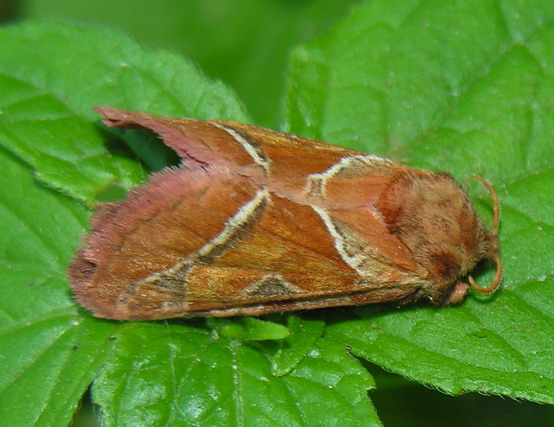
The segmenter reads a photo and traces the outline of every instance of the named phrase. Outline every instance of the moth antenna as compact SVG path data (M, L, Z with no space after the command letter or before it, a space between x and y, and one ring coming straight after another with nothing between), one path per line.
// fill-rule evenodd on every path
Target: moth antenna
M468 280L472 288L480 292L487 293L491 293L495 291L501 283L503 271L502 262L499 256L495 256L493 260L495 261L497 267L496 271L495 276L492 283L489 287L484 288L477 285L472 276L468 276Z
M493 200L493 228L492 233L498 237L500 217L500 206L499 199L494 189L491 184L481 177L477 175L473 175L472 177L480 182L487 189ZM472 288L480 292L487 293L493 293L498 287L502 280L503 268L501 259L498 255L494 255L493 260L496 264L497 268L492 284L488 287L484 288L477 285L472 276L467 277Z
M500 218L500 205L498 197L492 185L480 176L476 175L472 175L473 178L477 180L483 185L484 185L487 190L491 196L493 200L493 234L498 235L499 226Z

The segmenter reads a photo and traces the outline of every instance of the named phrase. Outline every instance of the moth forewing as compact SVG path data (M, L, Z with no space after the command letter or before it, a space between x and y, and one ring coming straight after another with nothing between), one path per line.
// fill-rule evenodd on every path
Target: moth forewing
M106 125L114 127L142 127L156 132L177 154L188 160L185 165L154 174L148 183L133 190L126 200L102 210L92 221L92 229L70 266L69 276L77 301L100 317L120 319L159 319L172 317L258 315L272 312L428 298L440 304L461 301L468 287L461 279L483 258L499 261L496 228L490 233L476 214L465 192L448 175L410 168L381 157L244 124L168 118L98 106Z

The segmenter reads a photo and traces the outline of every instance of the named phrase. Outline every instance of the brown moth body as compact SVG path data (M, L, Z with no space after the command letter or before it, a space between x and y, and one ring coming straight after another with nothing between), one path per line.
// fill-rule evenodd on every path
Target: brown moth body
M469 277L471 285L482 292L492 292L500 284L502 274L497 234L499 213L498 202L492 186L477 177L494 196L495 226L490 233L474 210L466 193L449 175L411 168L380 157L243 124L215 121L180 120L103 107L96 108L110 127L142 127L155 132L186 161L178 168L169 168L153 175L148 183L137 188L121 203L103 205L92 220L92 227L68 272L76 300L96 316L117 319L158 319L174 317L256 315L273 312L395 301L410 301L426 297L439 304L458 303L470 287L461 280L483 259L497 262L497 274L490 288L481 288Z

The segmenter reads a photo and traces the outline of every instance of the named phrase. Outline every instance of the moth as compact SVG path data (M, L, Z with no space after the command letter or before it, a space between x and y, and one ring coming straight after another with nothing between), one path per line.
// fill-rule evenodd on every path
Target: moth
M149 182L133 190L123 202L101 205L91 222L92 228L69 266L69 277L76 300L99 318L140 320L200 316L262 315L266 313L393 301L410 302L426 297L438 305L461 302L470 286L481 292L493 292L501 283L502 271L498 241L499 201L491 185L477 176L493 197L494 223L490 232L476 213L465 191L447 174L411 168L382 157L245 124L220 121L176 119L104 107L95 108L107 126L121 128L145 128L154 132L184 160L179 167L170 167L152 175ZM469 284L463 280L483 259L496 263L496 274L491 286L482 288L469 276Z

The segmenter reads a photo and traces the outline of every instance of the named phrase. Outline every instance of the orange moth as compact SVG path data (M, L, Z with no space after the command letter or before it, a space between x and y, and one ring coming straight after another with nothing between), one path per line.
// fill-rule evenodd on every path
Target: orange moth
M483 260L492 260L498 267L491 286L482 289L468 276L469 284L481 292L492 292L500 285L502 272L498 243L499 203L493 187L477 176L494 198L494 227L489 232L474 210L466 193L448 174L414 169L381 157L244 124L216 121L175 119L103 107L97 109L109 127L142 127L153 131L184 160L182 165L153 174L148 182L132 191L124 202L102 205L92 220L92 230L70 266L69 275L76 300L96 316L117 319L156 319L197 316L261 315L265 313L392 301L409 302L425 297L440 305L461 301L470 286L462 280Z

